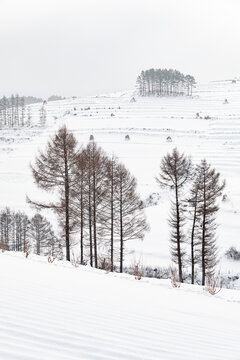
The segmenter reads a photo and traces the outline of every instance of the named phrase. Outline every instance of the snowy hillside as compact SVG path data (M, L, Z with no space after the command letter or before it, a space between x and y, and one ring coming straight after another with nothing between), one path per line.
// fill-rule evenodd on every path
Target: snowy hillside
M12 253L0 253L1 300L0 360L158 360L176 359L189 360L239 360L240 345L239 340L239 326L240 320L239 303L240 295L239 291L223 289L218 295L212 296L199 287L184 284L180 289L172 288L169 281L143 279L139 281L127 275L107 274L103 271L82 267L76 268L67 262L47 264L47 259L31 255L27 260L22 254Z
M219 255L222 259L219 265L221 271L230 275L240 273L240 262L234 262L226 259L223 255L230 246L234 246L240 250L239 236L240 226L240 192L239 188L240 160L240 83L212 82L198 87L195 92L193 98L182 97L170 98L136 98L136 102L131 102L132 93L128 92L98 97L78 98L49 102L46 106L48 119L46 130L36 127L26 130L1 130L0 145L0 189L1 207L8 206L12 208L31 212L25 201L25 193L34 198L47 196L41 192L37 191L32 179L29 166L39 148L43 150L49 136L53 134L62 124L66 123L69 129L73 131L79 142L85 144L92 134L99 145L110 154L114 152L126 165L137 178L139 191L144 199L153 193L158 193L159 205L147 208L147 214L151 229L143 242L129 242L129 254L126 260L131 263L140 260L144 265L151 264L155 266L165 266L170 265L167 221L169 205L168 194L157 186L154 178L157 174L161 158L174 147L192 156L194 163L206 158L226 180L227 184L225 192L227 196L225 202L221 202L221 210L217 220L220 225L218 229L218 237ZM34 121L38 121L40 104L31 105ZM130 137L130 141L124 141L127 133ZM169 135L173 142L165 141ZM229 103L224 103L226 98Z

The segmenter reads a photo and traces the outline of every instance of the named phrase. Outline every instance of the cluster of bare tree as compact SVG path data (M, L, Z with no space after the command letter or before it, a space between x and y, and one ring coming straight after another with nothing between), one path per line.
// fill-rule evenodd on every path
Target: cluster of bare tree
M60 259L62 256L62 248L59 240L56 236L49 221L39 213L35 214L31 219L25 213L12 211L8 208L6 208L0 212L0 247L2 250L15 251L32 252L38 255L45 255Z
M32 117L31 110L30 106L25 106L28 104L37 103L43 100L32 97L20 97L17 93L15 96L13 95L9 98L5 97L5 96L0 99L0 127L7 127L7 128L31 126L32 124ZM39 108L39 124L42 128L45 126L47 117L46 109L43 101L43 105Z
M189 75L185 75L177 70L169 69L150 69L142 72L137 79L137 86L138 92L140 96L176 96L185 94L189 96L192 95L192 91L195 84L195 80L193 76Z
M79 241L80 257L81 264L89 261L91 266L102 267L104 263L112 272L116 263L120 263L120 273L123 269L125 242L131 239L142 239L148 227L145 216L142 202L136 191L136 180L125 167L115 156L109 157L94 141L90 141L86 147L79 148L74 136L64 125L48 143L45 152L40 152L36 158L35 163L32 167L33 176L37 185L47 191L54 192L58 199L57 202L42 203L28 199L31 204L39 209L44 208L49 208L54 210L58 217L66 247L66 259L70 261L71 247L75 247Z
M0 99L0 122L1 126L12 127L16 127L23 126L28 124L28 116L26 116L26 112L25 101L24 97L20 97L17 93L15 96L13 94L10 98L4 97Z
M180 153L175 148L172 153L165 155L161 162L159 175L156 179L160 186L169 188L173 193L171 209L171 215L169 219L169 223L171 228L171 250L172 260L178 265L179 281L183 282L183 267L191 263L191 270L192 284L195 280L195 269L197 265L201 269L202 279L202 285L205 285L206 277L213 276L217 260L217 250L215 234L216 232L216 215L219 208L217 203L217 199L221 194L225 186L225 181L220 182L220 175L208 164L206 160L202 160L200 164L194 167L192 164L191 159ZM186 243L190 243L190 256L187 255ZM184 230L188 227L187 231Z

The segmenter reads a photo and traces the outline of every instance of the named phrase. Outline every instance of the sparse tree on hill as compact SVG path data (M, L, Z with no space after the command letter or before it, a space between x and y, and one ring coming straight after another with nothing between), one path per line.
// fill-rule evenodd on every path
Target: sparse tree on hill
M21 114L21 126L24 126L25 124L25 101L24 97L22 97L20 98Z
M39 255L45 254L49 243L51 243L51 242L54 237L54 233L52 229L52 227L49 221L44 217L41 214L37 213L32 218L30 222L30 236L32 241L32 245L35 253Z
M10 104L11 108L10 123L12 127L13 127L15 123L14 124L15 114L16 108L15 106L16 104L14 95L11 95L10 103L11 105Z
M118 172L118 163L117 159L113 156L112 157L109 161L107 167L107 176L109 180L109 191L107 193L109 197L107 203L109 204L110 208L109 226L110 228L110 253L111 271L113 271L114 267L114 227L116 220L117 196L117 190L118 180L117 176Z
M77 149L77 142L73 134L67 130L67 129L64 125L53 138L48 143L45 152L40 152L35 160L35 164L31 167L33 176L37 185L41 188L49 192L56 192L59 200L57 203L45 203L28 200L32 205L40 209L43 208L49 208L54 210L59 216L59 220L63 221L64 235L66 250L66 260L70 261L70 232L71 210L70 206L71 202L71 194L70 189L75 186L76 179L74 175L74 168L77 161L78 152Z
M30 244L29 243L29 239L28 235L29 229L29 220L26 214L19 211L15 213L8 208L6 208L1 211L0 216L0 233L1 243L5 250L12 251L22 251L26 252L29 248Z
M2 247L6 250L13 250L12 246L13 242L12 235L11 237L12 231L12 229L13 219L11 210L8 207L1 211L0 216L1 237Z
M190 253L191 273L191 283L194 284L195 274L195 266L199 263L200 257L199 249L200 241L199 239L201 231L200 220L200 188L201 178L197 167L194 173L193 180L190 190L190 193L187 202L189 205L189 209L191 225L190 234L190 245L191 249Z
M21 127L30 125L30 108L28 108L29 112L27 121L25 121L25 109L26 111L25 105L28 104L38 102L43 100L32 97L21 97L17 94L14 96L13 94L9 99L4 96L0 99L0 125L6 127L17 127L21 126ZM41 126L45 126L46 118L46 111L44 107L40 109L40 122Z
M119 237L120 243L120 272L124 271L123 270L124 252L124 243L129 240L139 239L139 240L144 238L145 233L149 228L146 219L143 207L143 204L139 196L136 191L136 180L125 167L123 164L118 164L116 179L117 183L116 193L117 199L117 210L116 230Z
M30 247L29 236L29 227L30 223L28 218L27 215L20 211L12 215L12 217L14 221L14 227L15 231L14 232L15 236L14 243L14 250L17 251L21 251L26 252L28 251Z
M76 182L73 188L70 189L73 194L73 207L74 217L76 218L77 226L80 232L80 263L83 264L84 262L84 242L87 231L87 221L88 201L87 190L86 192L88 182L87 178L86 159L83 152L80 152L75 165L74 171L74 175L76 178Z
M81 152L82 160L85 165L86 175L86 180L87 202L88 214L89 242L90 252L90 261L91 267L93 264L93 259L96 269L98 266L98 251L99 237L103 237L104 228L102 224L103 219L102 217L104 198L106 191L106 174L107 156L103 151L94 141L90 141L85 149Z
M31 109L29 105L27 108L27 120L26 124L27 126L31 126L31 118L32 120Z
M176 96L185 94L189 96L192 95L192 90L195 84L195 80L193 76L189 75L185 75L180 72L176 70L170 69L151 69L140 72L142 73L137 77L137 89L140 96Z
M217 263L217 250L215 233L216 231L216 214L220 208L217 204L217 199L221 194L225 186L225 182L220 183L220 174L215 171L215 169L210 166L204 158L197 168L197 178L199 185L198 194L198 215L200 219L200 223L201 231L199 236L200 244L200 264L202 272L202 285L205 285L206 276L212 276L214 273L215 267Z
M185 238L183 230L183 226L185 221L184 208L184 202L182 198L182 191L183 187L190 177L192 168L191 164L191 160L184 155L179 153L179 151L175 148L172 153L167 155L163 157L160 167L160 172L156 180L160 186L166 187L171 189L174 193L171 209L171 215L169 221L171 228L171 250L172 260L178 265L179 281L183 283L183 260L185 253L184 246Z
M62 250L60 241L54 233L51 223L44 217L38 213L34 215L30 221L29 235L33 252L39 255L43 255L55 258L62 258Z

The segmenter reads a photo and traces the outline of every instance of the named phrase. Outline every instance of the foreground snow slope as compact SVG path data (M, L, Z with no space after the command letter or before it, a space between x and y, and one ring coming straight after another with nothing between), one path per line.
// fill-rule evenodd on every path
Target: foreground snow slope
M0 253L0 281L1 285L0 298L1 309L0 332L0 360L137 360L165 360L169 359L196 360L238 360L240 352L239 333L240 325L240 291L223 289L215 298L196 286L185 285L178 289L173 289L168 281L142 279L138 281L132 277L109 274L84 267L75 268L70 264L48 264L46 258L35 257L25 258L22 254Z

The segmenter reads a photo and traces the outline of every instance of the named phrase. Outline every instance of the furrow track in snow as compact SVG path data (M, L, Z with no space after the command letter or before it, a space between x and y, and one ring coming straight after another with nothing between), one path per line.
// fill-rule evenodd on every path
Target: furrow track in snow
M112 276L102 271L95 271L84 267L76 269L70 265L48 264L46 258L32 257L27 259L21 254L6 254L0 254L1 293L0 298L2 313L0 324L0 360L22 359L27 360L73 360L77 359L86 360L158 360L189 359L210 360L235 359L240 350L240 345L238 341L239 317L238 304L224 301L231 298L231 291L215 298L203 292L201 288L185 285L184 289L172 289L169 281L142 282L128 276Z

